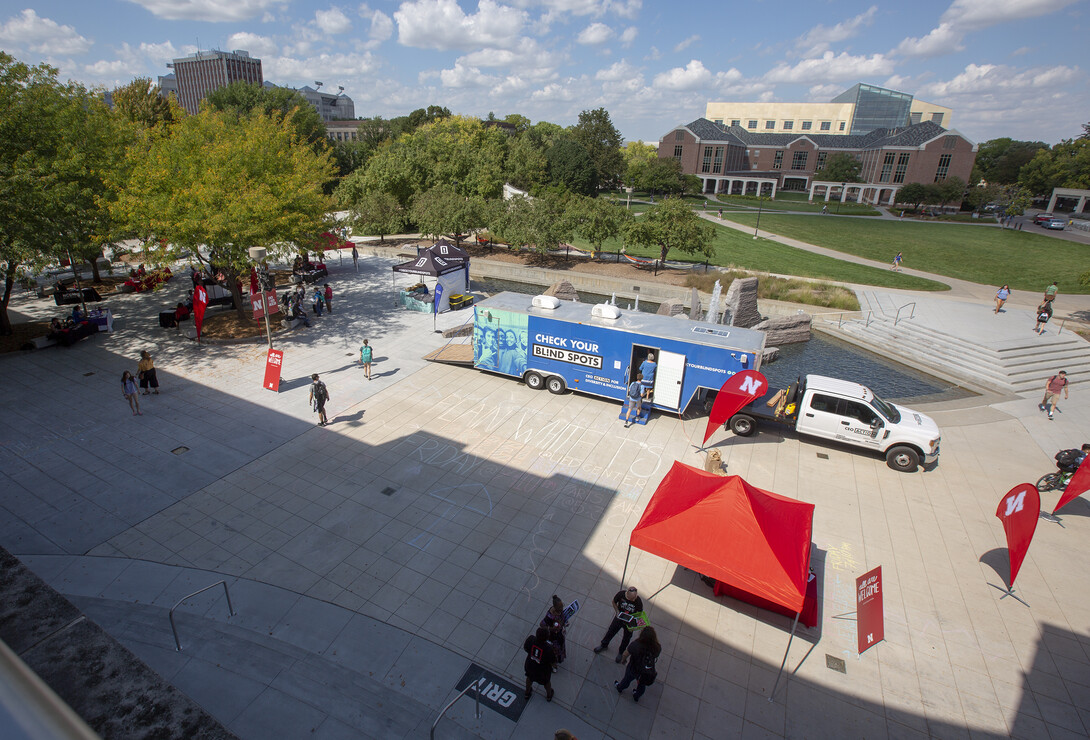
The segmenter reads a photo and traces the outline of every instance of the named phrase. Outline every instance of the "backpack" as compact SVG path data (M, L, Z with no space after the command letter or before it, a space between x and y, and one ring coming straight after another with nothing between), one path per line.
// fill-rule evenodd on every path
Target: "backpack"
M324 382L319 381L315 383L314 393L314 397L317 402L325 402L328 398L328 394Z
M1078 459L1082 454L1081 450L1075 449L1065 449L1055 454L1055 459L1059 468L1065 470L1074 470L1078 468Z

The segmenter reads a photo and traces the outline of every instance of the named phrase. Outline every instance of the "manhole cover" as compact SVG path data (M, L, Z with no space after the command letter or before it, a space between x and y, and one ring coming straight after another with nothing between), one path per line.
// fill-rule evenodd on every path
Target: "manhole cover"
M91 376L95 374L94 372L86 372L88 373L84 373L83 376L86 377Z
M828 460L829 458L828 454L824 453L817 453L817 458L819 459Z
M185 453L189 451L189 448L185 446L180 446L173 449L172 453L176 455L180 455Z
M392 496L396 491L396 489L391 487L387 487L383 489L382 488L381 493L386 496Z
M825 655L827 668L846 675L846 664L844 660L828 654Z

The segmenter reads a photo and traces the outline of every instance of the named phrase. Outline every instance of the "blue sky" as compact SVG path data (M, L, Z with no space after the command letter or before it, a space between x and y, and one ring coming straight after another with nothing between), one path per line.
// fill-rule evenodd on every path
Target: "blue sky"
M696 2L689 0L373 0L365 4L259 0L35 0L0 0L0 47L27 63L50 62L65 78L108 87L167 73L166 62L200 48L245 49L262 59L266 80L295 87L322 81L327 91L343 85L359 116L397 116L434 103L466 115L521 113L531 119L571 125L583 109L605 107L626 140L656 141L676 125L702 116L708 100L825 101L858 81L887 86L953 109L953 127L976 142L1003 136L1052 143L1079 135L1090 116L1088 81L1089 0L921 0L891 4L813 1Z

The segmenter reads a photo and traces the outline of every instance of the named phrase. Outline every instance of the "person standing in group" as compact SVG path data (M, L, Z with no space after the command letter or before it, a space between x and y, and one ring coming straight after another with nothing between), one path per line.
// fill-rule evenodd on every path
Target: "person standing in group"
M355 244L352 249L352 259L354 264L355 270L358 274L358 262L359 256L358 251Z
M543 627L539 627L534 635L528 636L524 643L523 648L527 655L523 665L526 677L525 700L531 699L533 683L540 683L546 690L546 700L552 702L554 692L551 686L551 679L555 657L554 651L549 643L548 630Z
M637 685L633 692L633 698L637 703L648 686L654 683L657 676L655 665L657 660L661 653L661 647L653 627L647 626L642 629L640 635L632 643L626 652L629 659L624 675L621 680L614 683L617 692L621 693L635 680Z
M623 631L619 651L615 661L620 664L624 659L624 655L631 639L631 633L627 628L628 623L637 612L643 611L643 604L636 587L631 586L624 590L620 591L614 596L612 604L616 613L599 645L592 650L597 654L606 649L611 641L618 631Z
M366 379L370 381L371 379L371 368L373 353L372 349L369 345L369 341L364 338L363 344L360 348L360 362L363 367Z
M141 352L141 358L138 364L138 375L140 387L143 389L143 395L149 395L149 387L154 390L154 394L159 395L159 386L152 358L146 350Z
M894 258L892 264L891 269L895 271L899 271L902 267L903 257L902 252L898 252Z
M319 426L323 426L327 425L328 421L326 416L325 405L329 398L328 391L324 382L320 381L318 374L311 374L312 384L310 390L310 400L314 410L319 414Z
M1066 375L1066 371L1061 370L1055 375L1051 377L1046 381L1046 385L1044 397L1042 401L1039 405L1039 410L1047 410L1049 420L1053 420L1053 414L1057 407L1060 392L1063 391L1065 400L1069 399L1068 381Z
M640 365L639 370L642 375L643 394L644 400L649 401L651 400L657 366L654 352L649 352L646 358Z
M126 370L121 377L121 383L123 387L123 395L127 400L134 415L142 415L139 408L138 391L136 382L132 374Z
M1004 284L997 292L995 297L996 307L994 313L998 314L1010 295L1010 290L1008 285Z
M1037 307L1036 320L1034 331L1040 335L1044 333L1044 327L1053 315L1052 303L1046 299Z
M558 670L557 666L565 660L566 656L565 630L567 625L564 614L565 606L563 602L557 595L553 595L550 606L539 625L548 631L548 639L555 653L556 660L553 668L554 672Z
M634 409L637 420L642 413L642 403L644 388L642 381L642 373L637 372L635 379L629 384L626 391L628 406L625 415L625 428L629 428L631 423L630 418Z
M326 311L328 314L332 314L332 307L331 307L333 295L332 289L327 282L324 285L324 295L323 295Z
M324 299L321 289L315 286L313 296L313 308L317 317L321 317L322 315Z
M1056 281L1054 281L1044 290L1044 301L1050 304L1055 300L1058 290L1058 285Z

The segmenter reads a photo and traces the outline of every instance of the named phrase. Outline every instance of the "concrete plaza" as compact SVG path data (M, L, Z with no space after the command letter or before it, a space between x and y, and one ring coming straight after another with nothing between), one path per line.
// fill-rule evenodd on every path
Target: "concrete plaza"
M703 420L654 416L648 425L623 429L616 403L581 395L537 393L512 380L420 359L443 342L430 316L395 309L387 259L366 257L357 275L349 262L333 266L334 314L276 341L286 354L280 394L261 390L265 343L198 346L154 325L156 312L183 291L111 298L119 330L75 345L0 358L4 419L0 442L0 543L240 738L424 737L471 663L522 686L523 639L535 629L552 594L583 605L568 633L568 658L552 681L557 697L548 704L540 690L523 709L519 690L513 720L462 699L439 725L437 737L547 738L564 726L581 738L866 737L1085 737L1090 730L1090 553L1090 505L1080 498L1063 510L1064 527L1042 521L1015 586L1029 608L997 591L1007 574L1005 540L994 510L1004 492L1053 469L1052 453L1090 439L1090 393L1077 385L1053 422L1037 409L1038 393L927 407L944 432L939 467L914 474L895 473L882 460L768 429L744 440L721 431L711 438L731 472L759 487L815 504L813 561L822 599L820 626L797 633L775 696L769 695L787 643L791 620L713 594L695 575L657 557L633 551L627 580L639 587L664 647L657 680L638 705L612 688L622 672L610 653L592 654L611 616L610 599L620 586L629 533L674 459L700 467ZM854 578L880 564L884 568L886 640L860 657L856 652ZM141 348L155 356L163 395L141 397L143 416L133 417L119 390L121 370L134 370ZM230 618L220 589L189 600L176 614L184 650L175 652L167 611L180 597L225 578L237 614ZM329 384L331 427L317 428L306 398L313 371ZM374 380L367 382L355 361L363 337L375 347ZM28 315L49 315L52 306L23 295L12 308ZM439 329L471 318L462 312L440 316ZM1047 493L1041 504L1050 511L1059 494Z

